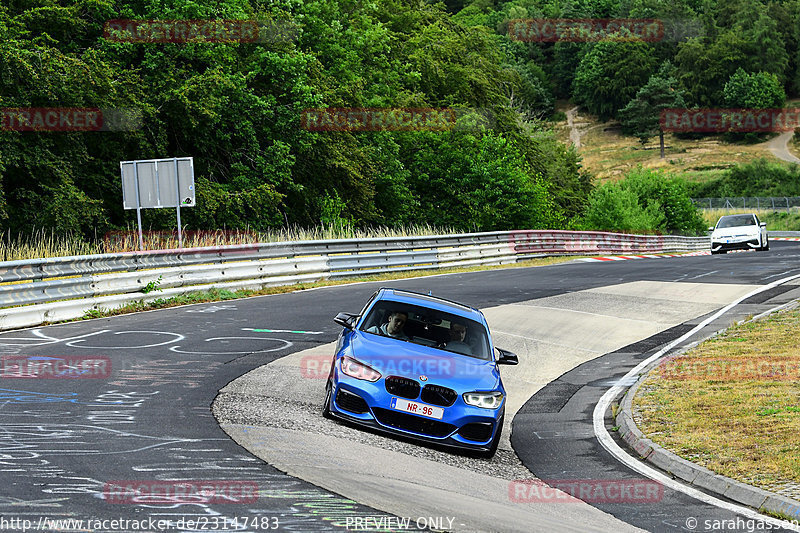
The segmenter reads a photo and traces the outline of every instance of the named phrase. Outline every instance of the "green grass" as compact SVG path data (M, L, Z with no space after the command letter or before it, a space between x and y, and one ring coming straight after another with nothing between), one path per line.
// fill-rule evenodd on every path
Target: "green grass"
M800 388L800 356L796 340L800 334L800 310L778 312L762 320L738 325L699 345L680 357L664 362L648 374L634 399L634 410L640 420L639 428L649 438L680 456L726 476L769 490L776 490L787 484L800 482Z
M765 223L766 221L768 229L776 231L800 231L800 212L796 211L790 212L779 212L767 213L762 217L760 216Z
M800 210L795 209L789 212L783 211L773 211L770 209L748 209L703 209L700 211L703 218L709 227L714 226L720 217L725 215L741 213L756 213L762 222L766 222L768 230L775 231L800 231Z

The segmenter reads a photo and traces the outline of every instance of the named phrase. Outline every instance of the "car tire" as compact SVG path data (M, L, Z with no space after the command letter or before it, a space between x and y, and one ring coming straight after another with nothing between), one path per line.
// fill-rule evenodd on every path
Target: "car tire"
M330 409L332 400L332 386L329 380L326 384L326 397L322 409L322 417L329 419L334 419Z
M769 251L769 240L767 239L764 245L761 249L763 251Z
M483 451L479 453L479 457L487 459L491 459L495 454L499 445L500 440L502 435L504 420L504 413L498 420L498 428L492 441L489 450Z

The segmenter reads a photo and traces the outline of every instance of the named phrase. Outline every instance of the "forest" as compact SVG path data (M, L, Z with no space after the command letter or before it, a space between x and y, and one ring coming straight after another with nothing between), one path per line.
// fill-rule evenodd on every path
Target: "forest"
M652 109L667 107L775 108L800 94L800 0L675 0L515 0L511 1L317 0L5 0L0 7L0 109L45 108L136 110L135 127L96 131L34 131L0 126L0 230L11 235L42 229L91 236L130 225L133 213L123 210L119 161L191 156L195 167L197 206L182 210L182 222L186 229L264 229L332 223L397 227L419 223L465 231L522 228L581 228L600 225L597 206L622 202L642 215L655 230L693 233L703 226L687 206L688 190L679 177L638 170L628 186L595 187L577 152L554 134L555 101L570 100L602 119L619 119L628 133L646 138L655 135ZM546 19L657 19L666 29L657 39L632 39L623 29L603 40L542 42L509 31L519 20ZM201 34L182 42L125 39L109 29L109 21L254 21L266 27L290 29L261 39L209 39ZM363 109L454 110L469 127L333 129L309 128L303 118L321 109ZM175 227L173 210L146 210L146 227L159 229ZM678 215L659 216L660 202L674 202ZM468 123L472 114L491 119ZM726 192L738 179L726 180Z

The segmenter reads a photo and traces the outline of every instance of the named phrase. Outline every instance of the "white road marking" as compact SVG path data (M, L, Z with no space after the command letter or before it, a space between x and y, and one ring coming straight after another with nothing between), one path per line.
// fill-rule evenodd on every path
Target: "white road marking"
M247 354L264 353L278 351L291 347L294 343L282 339L261 337L219 337L206 339L205 342L210 342L231 339L261 340L274 341L284 343L280 346L275 348L256 350L237 351L215 352L200 352L180 350L180 346L174 346L170 348L170 351L183 354L204 355L236 355Z
M621 448L612 438L605 427L605 414L609 408L611 401L626 389L625 381L638 374L650 364L690 337L740 303L750 297L800 277L798 274L768 284L740 297L700 323L691 330L666 346L631 370L603 395L595 407L593 414L593 424L595 433L602 446L619 461L635 471L672 489L688 495L708 504L740 514L752 519L800 532L800 526L759 513L747 507L727 502L679 482L634 458Z
M128 345L122 346L94 346L82 345L76 347L88 349L102 349L106 350L119 349L127 350L131 349L148 348L160 346L177 342L185 338L186 336L172 332L150 331L122 331L118 332L114 332L113 335L132 334L140 334L171 335L175 337L166 341L152 344L132 346ZM78 340L72 340L64 345L76 348L75 344L84 342L85 338Z

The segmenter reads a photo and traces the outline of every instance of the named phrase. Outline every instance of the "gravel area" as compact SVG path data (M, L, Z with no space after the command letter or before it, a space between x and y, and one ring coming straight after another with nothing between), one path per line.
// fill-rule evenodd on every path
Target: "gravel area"
M529 479L537 479L521 462L512 450L499 449L493 459L482 459L440 450L393 438L356 428L343 423L323 418L321 414L321 405L300 402L259 395L224 392L218 395L213 404L212 411L218 422L294 430L301 428L308 432L325 434L355 442L434 461L451 466L468 470L506 480Z

